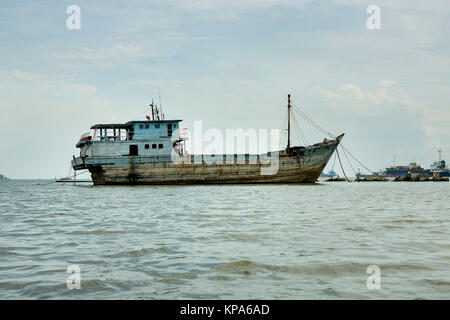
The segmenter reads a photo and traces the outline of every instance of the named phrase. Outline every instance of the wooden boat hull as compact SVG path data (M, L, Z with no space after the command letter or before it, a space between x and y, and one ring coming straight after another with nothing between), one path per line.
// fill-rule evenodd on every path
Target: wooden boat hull
M242 155L242 159L228 163L211 163L211 156L201 155L184 157L182 163L174 163L170 157L121 156L111 157L78 157L71 162L75 170L88 169L95 185L177 185L200 184L234 184L283 183L315 183L340 142L341 136L334 140L328 140L316 145L304 148L297 155L288 154L283 150L274 162L270 164L260 160L259 156L254 155ZM270 175L263 172L269 171L269 167L273 169ZM215 159L220 158L223 156L216 156Z

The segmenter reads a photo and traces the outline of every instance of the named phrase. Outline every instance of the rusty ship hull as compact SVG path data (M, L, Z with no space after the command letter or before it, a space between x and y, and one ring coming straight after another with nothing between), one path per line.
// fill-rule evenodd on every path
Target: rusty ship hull
M233 155L229 156L193 155L184 156L174 162L171 156L81 156L72 160L72 165L75 170L89 169L94 185L172 185L203 184L241 184L278 183L315 183L338 145L342 136L334 140L326 140L321 143L307 147L295 147L288 150L282 150L275 156L271 155L272 160L269 164L267 154L261 155ZM124 141L118 143L130 144Z
M151 115L146 116L147 120L113 124L98 124L91 126L92 136L89 132L82 135L76 146L81 151L78 158L73 157L72 166L75 170L88 169L95 185L158 185L169 184L173 185L200 184L236 184L283 183L315 183L342 139L343 134L332 139L309 146L290 146L290 126L291 100L288 94L287 148L262 154L190 155L186 152L187 129L180 129L180 120L165 120L161 110L151 102ZM257 145L257 141L253 141L253 145Z

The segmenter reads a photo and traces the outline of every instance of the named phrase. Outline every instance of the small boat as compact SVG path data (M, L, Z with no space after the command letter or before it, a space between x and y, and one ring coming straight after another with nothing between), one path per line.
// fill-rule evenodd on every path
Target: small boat
M329 178L324 181L331 182L339 182L346 181L346 179L339 176L340 175L336 175L334 176Z
M320 177L327 178L331 178L335 176L336 176L336 172L333 170L329 170L328 173L322 172L320 175Z
M442 150L440 149L438 150L439 156L439 160L432 163L430 166L429 174L432 176L443 177L450 177L450 170L446 164L445 160L442 160L441 157ZM446 181L445 179L441 181Z
M166 120L157 105L151 104L151 116L146 116L146 120L132 121L116 124L96 124L91 127L92 133L82 135L76 146L80 151L80 155L72 160L73 170L89 170L94 185L129 185L152 184L156 185L171 184L232 184L289 183L315 183L345 134L335 137L331 140L325 139L321 142L308 146L292 146L290 140L291 99L288 94L288 110L287 145L285 149L259 154L189 154L186 150L185 142L187 138L186 131L180 127L181 120Z
M72 178L69 176L68 177L64 177L62 178L56 179L56 182L73 182Z

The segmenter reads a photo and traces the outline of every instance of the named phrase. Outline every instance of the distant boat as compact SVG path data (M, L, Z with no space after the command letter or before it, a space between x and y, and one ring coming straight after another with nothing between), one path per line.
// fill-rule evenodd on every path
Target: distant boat
M420 165L415 162L410 163L408 166L392 166L386 169L386 175L389 177L404 177L409 174L417 174L421 175L426 174L430 176L450 177L450 170L446 164L445 160L441 160L441 150L438 150L439 154L439 160L434 162L430 165L430 169L426 169L421 167Z
M334 177L337 175L335 171L333 170L329 170L328 173L322 172L320 175L320 177L325 177L329 178Z
M73 170L89 169L94 185L135 184L223 184L258 183L315 183L343 137L343 133L332 140L325 139L321 142L308 146L290 146L290 121L291 103L289 94L288 99L288 108L287 147L282 150L260 154L222 154L218 155L196 154L187 154L184 143L187 138L180 127L181 120L165 120L160 109L152 104L151 116L146 116L147 120L131 121L120 124L96 124L92 126L93 134L84 134L76 145L80 150L80 156L72 159ZM276 158L277 166L276 172L263 174L261 172L271 168L272 158Z
M383 176L383 174L381 172L377 173L364 174L360 173L360 169L358 169L358 171L355 176L356 176L357 179L360 179L372 177Z
M440 149L438 150L439 156L439 160L434 162L430 165L430 175L433 176L437 175L441 177L450 177L450 170L446 164L445 160L442 160L441 157L442 150Z
M401 177L405 176L409 173L425 174L429 174L429 170L427 170L423 168L418 164L416 162L412 162L407 166L401 166L403 165L397 166L392 166L388 168L386 168L386 175L389 177Z
M435 174L435 173L442 177L450 177L450 170L446 164L447 163L443 160L439 161L437 161L430 165L430 171L431 175Z

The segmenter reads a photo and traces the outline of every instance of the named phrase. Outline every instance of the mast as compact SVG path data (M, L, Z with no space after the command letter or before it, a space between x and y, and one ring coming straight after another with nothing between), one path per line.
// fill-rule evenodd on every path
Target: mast
M155 118L154 120L155 116L154 111L154 105L153 100L152 98L152 103L150 105L152 109L152 119L154 122Z
M160 112L157 106L155 106L155 111L157 120L159 121L160 119Z
M290 94L288 94L288 134L287 151L289 155L290 153L290 113L291 105L290 98Z

